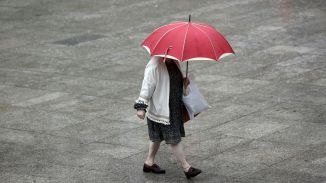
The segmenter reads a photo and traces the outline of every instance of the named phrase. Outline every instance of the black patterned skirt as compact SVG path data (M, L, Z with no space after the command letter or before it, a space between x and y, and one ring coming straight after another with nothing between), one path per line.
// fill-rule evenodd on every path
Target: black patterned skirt
M167 125L155 122L147 118L147 123L149 135L149 139L153 142L160 142L164 140L166 144L177 144L181 141L181 137L185 137L185 133L183 123L182 121L176 123L172 123L169 125Z

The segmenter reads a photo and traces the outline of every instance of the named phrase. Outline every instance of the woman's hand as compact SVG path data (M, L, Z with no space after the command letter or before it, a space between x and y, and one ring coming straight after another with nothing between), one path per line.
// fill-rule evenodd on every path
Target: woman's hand
M183 85L183 95L186 96L189 94L188 86L190 83L189 79L188 78L184 78Z
M143 110L137 110L137 116L141 119L143 120L145 117L145 111Z
M187 77L183 79L184 88L188 88L187 87L190 83L189 78Z

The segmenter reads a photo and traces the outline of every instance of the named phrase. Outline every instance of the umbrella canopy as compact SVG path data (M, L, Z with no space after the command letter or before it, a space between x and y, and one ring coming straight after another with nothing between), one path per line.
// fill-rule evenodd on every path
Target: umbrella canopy
M190 21L188 22L176 22L162 26L153 31L143 42L142 45L149 52L151 56L167 57L173 59L181 61L202 60L210 60L217 61L223 57L234 53L233 49L221 33L220 33L212 26L207 24L201 23L195 23Z

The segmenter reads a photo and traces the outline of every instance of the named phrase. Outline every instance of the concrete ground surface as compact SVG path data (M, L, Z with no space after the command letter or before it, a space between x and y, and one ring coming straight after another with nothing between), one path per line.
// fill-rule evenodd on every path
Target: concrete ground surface
M0 183L71 182L193 182L264 183L326 183L326 31L326 1L316 0L162 0L0 0ZM185 124L186 136L182 140L187 160L195 167L202 169L203 173L188 181L170 148L163 140L155 161L168 172L164 175L146 174L141 171L147 154L149 141L146 122L137 119L133 107L134 100L138 97L144 69L149 57L145 50L139 46L143 39L157 27L175 21L186 21L190 13L194 22L204 22L213 25L228 39L237 55L223 58L220 62L199 61L189 63L190 73L194 74L201 91L212 107L201 114L194 120Z

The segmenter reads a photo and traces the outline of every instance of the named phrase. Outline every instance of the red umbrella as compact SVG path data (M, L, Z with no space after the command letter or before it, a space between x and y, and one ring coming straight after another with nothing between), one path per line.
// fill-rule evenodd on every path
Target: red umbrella
M169 58L178 60L182 62L184 61L199 60L212 60L217 61L223 57L234 53L233 49L221 33L220 33L212 26L207 24L201 23L190 22L190 15L189 18L189 22L177 22L168 24L158 28L155 30L143 41L142 46L145 47L152 57L153 56L167 57Z

